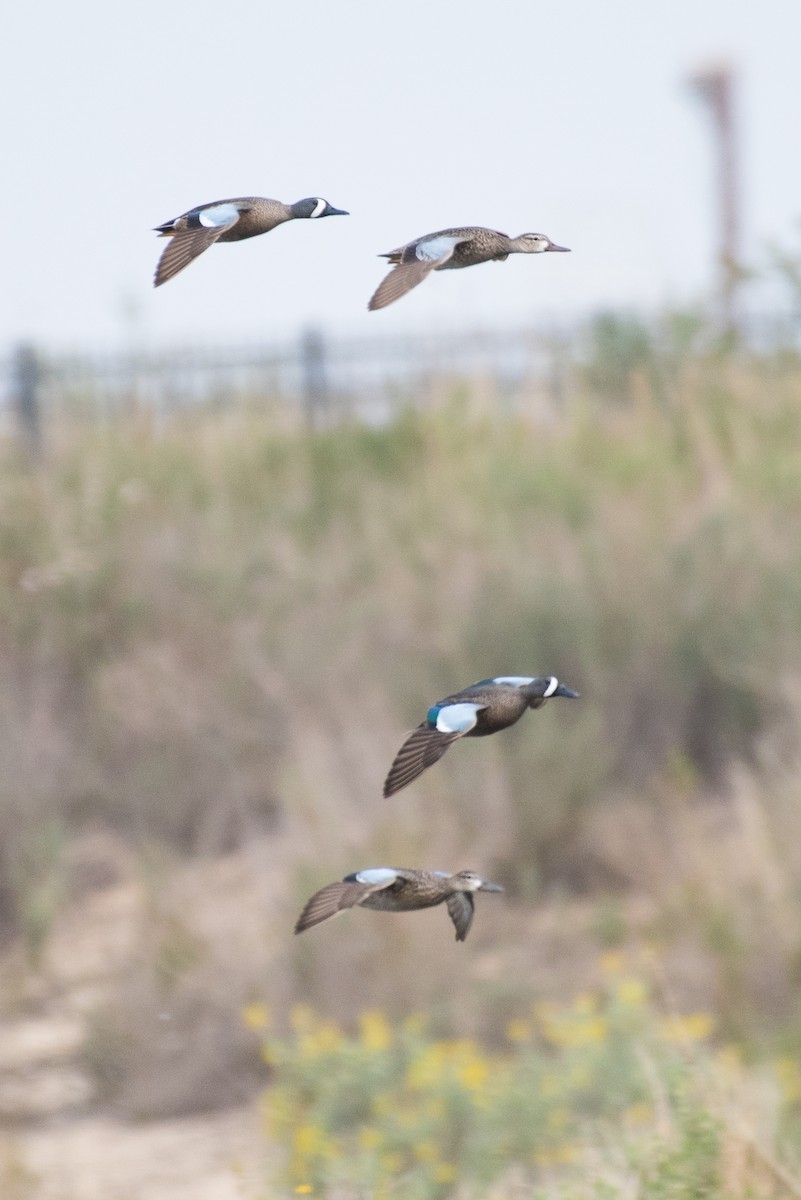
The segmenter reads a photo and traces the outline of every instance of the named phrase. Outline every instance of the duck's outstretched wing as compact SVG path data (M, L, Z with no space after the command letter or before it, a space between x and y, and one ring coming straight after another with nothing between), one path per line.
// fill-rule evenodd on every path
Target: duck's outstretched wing
M368 309L372 311L385 307L400 298L423 281L432 271L447 262L452 256L457 245L466 239L460 236L441 235L433 238L423 239L404 247L400 253L396 251L383 257L392 257L399 255L397 264L381 283L368 303Z
M429 719L416 728L402 745L395 758L385 781L383 795L389 797L413 781L425 770L439 760L454 741L468 733L477 725L478 714L485 705L475 702L456 702L434 706L429 713ZM459 700L459 696L448 699Z
M294 931L296 934L333 917L348 909L361 904L372 894L390 887L398 881L398 872L392 868L368 868L353 875L340 882L335 882L325 886L312 896L306 904L296 923Z
M418 727L403 744L396 756L385 780L383 792L384 797L391 796L412 782L429 767L436 763L444 754L450 745L462 735L457 732L443 733L425 723Z
M170 232L169 224L156 228L160 235L171 238L159 260L154 277L154 287L158 287L172 278L203 252L216 242L221 235L234 226L241 216L238 208L232 203L221 203L178 219L174 232Z
M468 892L455 892L448 897L446 903L449 914L456 930L456 940L461 942L465 940L471 926L474 914L474 902L473 895Z

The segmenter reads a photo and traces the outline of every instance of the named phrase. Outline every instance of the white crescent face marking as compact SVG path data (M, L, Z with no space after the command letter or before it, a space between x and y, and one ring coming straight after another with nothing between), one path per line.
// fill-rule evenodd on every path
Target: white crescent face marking
M443 236L427 240L417 246L415 252L416 257L422 261L437 262L450 253L463 238L449 236Z
M440 732L449 733L466 733L477 724L477 714L483 706L475 703L459 703L441 708L437 716L436 727Z
M551 697L559 686L559 680L555 677L550 677L550 683L543 694L545 698Z
M320 216L327 205L327 203L324 199L318 198L316 202L315 207L311 213L309 218L316 218Z
M215 228L226 225L239 218L239 211L235 205L229 204L222 204L201 211L198 217L200 223L208 228Z
M533 682L533 677L501 676L503 677L496 677L491 681L496 684L506 684L517 687L525 686Z
M356 873L356 878L359 882L370 885L380 884L384 883L388 884L397 879L397 873L393 868L380 867L376 868L369 868Z

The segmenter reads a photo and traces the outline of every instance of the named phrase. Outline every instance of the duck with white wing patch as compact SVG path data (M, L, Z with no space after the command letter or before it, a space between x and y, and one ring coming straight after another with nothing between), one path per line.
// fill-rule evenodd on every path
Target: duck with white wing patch
M340 882L328 884L312 896L305 906L295 926L295 933L300 933L353 907L364 907L379 911L394 912L414 911L445 903L455 928L457 941L464 941L472 923L474 912L473 894L478 891L503 892L502 886L487 881L470 869L451 874L439 871L429 872L408 868L377 867L364 869L347 876Z
M200 205L154 228L160 236L172 239L160 257L154 279L154 286L158 287L172 278L197 257L215 243L243 240L268 232L285 222L296 219L314 219L335 215L349 215L346 211L337 209L321 197L310 197L291 204L263 197L239 197Z
M460 738L486 736L515 724L528 708L539 709L552 697L578 698L578 693L551 676L530 677L500 676L481 681L432 705L429 709L425 720L411 733L398 752L387 776L384 786L384 796L389 797L406 786L441 758L452 743Z
M379 257L387 258L395 268L382 282L369 301L368 310L376 310L388 306L425 280L432 271L458 269L490 261L505 261L508 256L515 253L536 254L548 252L569 252L569 248L557 245L544 234L525 233L513 238L504 233L484 227L455 227L423 236Z

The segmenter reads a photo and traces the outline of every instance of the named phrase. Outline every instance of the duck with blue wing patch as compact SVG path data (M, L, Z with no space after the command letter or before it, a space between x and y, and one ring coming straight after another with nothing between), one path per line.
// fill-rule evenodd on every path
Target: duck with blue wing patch
M335 208L322 198L312 197L290 204L262 197L239 197L200 205L154 228L160 236L172 239L160 258L154 278L154 286L158 287L172 278L209 247L217 242L239 241L268 232L285 222L295 219L313 219L334 215L350 215L346 212Z
M510 254L519 253L568 252L568 248L554 244L545 234L525 233L514 238L495 230L483 227L455 227L422 236L392 251L378 256L387 258L395 268L381 283L369 301L368 309L372 311L386 307L420 284L433 271L462 268L490 261L505 261Z
M429 872L407 868L376 867L364 869L347 876L342 881L328 884L312 896L305 906L295 926L295 934L300 933L353 907L364 907L385 912L407 912L432 907L444 902L456 930L456 940L464 941L472 923L474 912L474 893L478 891L503 892L503 887L484 880L472 870L465 870L452 874L440 871Z
M578 698L578 693L562 684L553 676L530 677L501 676L481 681L438 702L429 708L426 718L408 737L398 752L387 776L384 786L384 796L389 797L405 787L441 758L452 743L460 738L486 736L516 723L527 709L538 709L553 697Z

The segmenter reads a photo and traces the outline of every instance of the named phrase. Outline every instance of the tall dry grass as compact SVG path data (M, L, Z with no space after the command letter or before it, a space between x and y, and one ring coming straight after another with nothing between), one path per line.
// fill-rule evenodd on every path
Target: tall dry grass
M560 411L547 413L526 393L500 413L486 387L454 386L452 395L376 430L353 424L315 433L290 428L270 416L185 414L157 425L144 413L103 426L74 427L51 439L45 468L31 472L6 448L0 490L0 771L0 907L8 933L23 931L35 954L73 885L62 850L80 831L110 827L144 855L164 846L182 862L160 886L164 905L177 905L189 927L203 919L203 861L244 846L266 883L258 943L241 971L281 1007L302 995L341 1018L366 1003L398 1010L427 1004L445 1025L494 1032L524 991L558 992L581 983L603 946L646 938L659 943L678 996L714 1009L733 1035L795 1039L801 954L801 744L801 367L790 354L768 359L704 349L687 330L666 350L637 344L570 370ZM481 904L468 946L455 948L441 913L395 919L361 912L298 940L289 935L297 909L312 889L355 868L382 862L455 869L469 865L506 884L505 901ZM438 697L489 674L553 672L583 693L579 703L556 702L495 739L456 746L444 762L390 802L381 800L382 779L403 735ZM202 970L229 962L220 932L208 934Z

